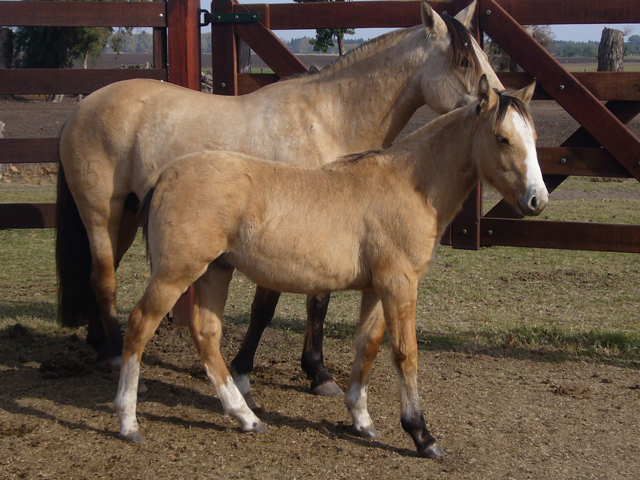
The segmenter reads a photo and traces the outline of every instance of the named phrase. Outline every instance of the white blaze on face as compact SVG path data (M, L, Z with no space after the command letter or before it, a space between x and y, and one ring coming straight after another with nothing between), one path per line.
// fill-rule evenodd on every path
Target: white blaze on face
M515 131L519 132L526 151L526 157L524 161L526 169L526 179L527 191L523 203L528 205L533 197L537 197L537 205L541 207L547 204L548 198L548 193L539 164L535 142L535 137L532 125L520 114L512 110L511 118Z

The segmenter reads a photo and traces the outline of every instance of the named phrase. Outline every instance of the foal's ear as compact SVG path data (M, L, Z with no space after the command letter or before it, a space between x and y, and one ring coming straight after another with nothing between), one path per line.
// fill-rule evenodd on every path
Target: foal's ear
M498 95L491 87L485 74L483 74L479 80L478 89L478 110L484 112L491 110L494 107L498 100Z
M519 99L525 103L525 104L529 104L532 98L535 91L536 83L535 78L532 83L526 87L513 93L513 96Z
M423 23L427 31L431 36L436 37L447 34L447 28L445 23L437 12L435 12L426 0L423 0L422 3L421 14Z
M476 0L475 0L465 8L455 15L454 19L455 18L466 27L469 29L471 26L471 21L475 12Z

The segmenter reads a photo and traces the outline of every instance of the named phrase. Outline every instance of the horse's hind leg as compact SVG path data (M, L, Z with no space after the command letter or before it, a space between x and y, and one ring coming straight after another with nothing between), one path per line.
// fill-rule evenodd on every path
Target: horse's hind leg
M356 338L356 356L353 364L348 387L345 397L345 403L354 421L354 430L363 437L375 437L377 432L369 415L367 405L368 381L372 366L382 341L385 327L380 300L377 294L372 291L363 291L362 297L360 318Z
M311 381L311 392L316 395L329 396L337 396L343 393L325 367L323 353L323 336L324 324L330 299L330 294L323 295L309 295L307 298L307 321L305 329L305 336L304 347L301 362L303 369Z
M207 272L194 283L195 291L194 312L190 324L190 330L196 346L204 365L207 375L214 385L222 403L225 414L233 416L240 424L244 431L266 432L266 427L250 409L227 369L220 353L221 325L222 315L227 297L229 284L233 272L233 268L219 266L212 262Z
M129 317L124 343L120 376L115 403L115 407L120 419L120 435L123 439L137 443L143 440L136 418L137 387L139 379L141 358L144 347L154 333L161 320L173 306L186 287L186 285L177 285L152 279L142 298L134 308Z
M115 367L122 353L122 332L117 319L116 306L116 298L115 271L124 255L133 242L137 233L139 224L136 212L139 204L137 197L132 192L122 204L116 203L113 207L115 212L121 205L123 210L118 228L109 225L108 234L110 241L115 247L115 258L103 255L101 262L96 261L98 255L92 255L92 288L96 297L98 306L97 317L89 322L88 328L87 341L98 353L98 362L110 360ZM94 239L100 236L98 232L102 229L93 227L90 239ZM114 244L113 237L118 237ZM106 247L103 251L107 251Z
M87 341L98 353L97 361L113 360L121 356L123 347L122 332L118 321L116 307L116 278L115 274L117 238L121 215L114 212L122 212L122 206L112 204L110 217L98 216L97 220L86 222L92 257L91 282L96 301L98 318L89 322Z
M232 360L230 369L235 382L250 408L255 409L257 406L251 395L250 382L249 378L253 368L254 360L258 345L265 328L268 326L272 319L280 296L280 292L270 290L260 286L257 286L251 309L250 323L240 348L234 359Z
M118 236L116 248L116 252L115 269L117 269L124 255L130 247L135 239L140 225L138 217L138 210L140 202L135 194L131 193L126 198L118 232Z

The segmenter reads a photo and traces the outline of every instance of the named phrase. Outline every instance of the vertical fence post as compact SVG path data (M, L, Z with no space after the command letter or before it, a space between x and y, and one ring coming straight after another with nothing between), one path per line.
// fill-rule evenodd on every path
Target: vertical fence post
M192 89L200 91L201 60L200 45L200 17L199 13L200 5L200 0L168 0L167 10L168 42L168 76L169 82Z
M464 203L462 209L450 225L451 244L453 248L479 250L480 246L480 218L482 215L482 205L483 193L482 184L480 181L474 188ZM480 29L479 20L479 12L481 0L476 6L476 12L473 18L472 33L481 46L483 34ZM454 13L458 12L467 6L471 2L468 0L453 0Z
M234 25L230 23L228 24L212 24L211 29L212 55L212 73L213 93L223 95L238 95L238 52L239 40L236 36ZM232 13L234 5L238 3L234 0L213 0L211 4L211 9L212 13Z
M169 82L188 88L200 91L201 69L200 28L200 0L168 0L167 10L168 44L168 78ZM180 326L188 326L193 312L194 289L191 285L186 293L182 295L173 308L173 323Z

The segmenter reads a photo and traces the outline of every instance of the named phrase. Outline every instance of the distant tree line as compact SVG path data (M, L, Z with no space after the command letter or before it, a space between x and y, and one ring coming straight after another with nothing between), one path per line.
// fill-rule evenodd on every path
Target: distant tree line
M153 44L151 34L144 31L136 34L124 34L120 32L112 35L108 41L104 52L113 52L117 46L121 53L151 53ZM553 39L547 39L543 43L552 54L557 57L597 57L599 42L594 41L586 42L561 41ZM314 39L306 37L292 39L283 43L295 54L307 54L314 53L314 45L309 42ZM631 35L626 44L626 55L640 55L640 35ZM211 53L211 35L208 31L201 36L202 52ZM367 41L363 39L354 39L344 38L345 46L348 51ZM327 50L327 52L337 54L337 44ZM487 48L492 48L489 42ZM542 35L544 41L545 36Z

